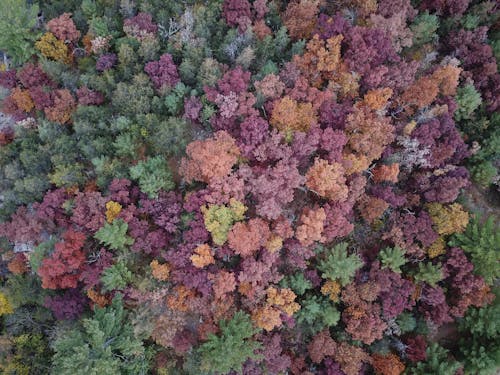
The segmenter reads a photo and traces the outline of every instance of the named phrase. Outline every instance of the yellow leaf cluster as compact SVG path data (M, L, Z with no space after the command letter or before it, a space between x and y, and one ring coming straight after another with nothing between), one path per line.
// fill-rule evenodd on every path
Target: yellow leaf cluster
M35 47L46 57L53 60L62 62L68 64L71 62L71 57L70 57L67 45L62 41L58 39L52 33L48 32L42 36L40 40L35 43Z
M216 245L222 245L226 242L229 231L234 223L234 222L239 221L244 219L244 214L247 209L244 204L231 197L229 207L222 205L210 205L201 207L201 211L204 217L204 223L207 230L211 233L213 241Z
M443 237L439 237L427 250L428 258L432 259L438 256L446 253L446 243Z
M110 223L118 216L122 209L122 207L120 203L112 201L110 201L106 203L106 219L108 223Z
M4 293L0 292L0 316L13 313L13 308L9 301Z
M438 234L443 236L450 235L454 233L460 233L464 231L469 221L469 216L468 212L464 211L462 206L460 204L456 203L446 206L439 203L431 203L426 206L433 223L434 227Z

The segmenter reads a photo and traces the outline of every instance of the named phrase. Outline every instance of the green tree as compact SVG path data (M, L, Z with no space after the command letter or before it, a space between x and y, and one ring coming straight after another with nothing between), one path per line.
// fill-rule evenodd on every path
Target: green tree
M31 5L27 5L27 0L2 0L0 3L0 50L5 51L9 56L15 66L21 65L29 59L35 53L34 42L38 39L39 33L34 30L37 23L37 19L39 8L37 4Z
M60 330L52 346L55 353L53 357L52 374L65 375L99 375L103 374L118 375L136 375L149 373L149 358L141 340L134 335L133 327L127 320L127 315L124 309L121 294L117 294L114 299L111 306L104 308L96 307L93 317L83 320L79 326L66 330Z
M173 189L175 185L172 179L172 175L164 157L160 156L156 156L148 159L145 161L140 161L137 165L130 167L130 174L132 178L137 181L141 190L151 198L156 198L161 190L167 191Z
M393 248L386 247L380 252L378 256L381 262L382 268L388 268L397 273L401 273L400 267L406 264L405 251L397 246Z
M241 374L243 364L248 358L257 359L261 357L254 352L261 348L261 344L252 340L252 336L258 332L252 325L250 318L246 313L239 311L228 321L222 320L219 325L220 331L220 335L209 334L208 340L199 347L197 351L201 359L201 369L210 373L226 374L231 371L235 371Z
M103 227L102 227L95 233L94 237L106 246L114 250L118 250L125 251L127 247L133 244L134 242L133 238L127 236L128 224L121 219L115 219L111 224L106 222Z
M325 279L329 279L333 281L339 281L343 287L348 284L354 276L357 270L362 267L363 263L357 254L349 254L347 250L349 244L342 242L329 249L325 249L322 245L316 250L325 256L319 261L318 268L322 273L322 277Z
M500 269L499 265L500 257L500 232L493 216L487 219L485 223L481 224L479 219L476 216L471 219L466 229L463 233L456 233L449 242L450 246L460 247L469 255L474 266L474 272L482 276L487 284L492 285L496 279L500 278Z

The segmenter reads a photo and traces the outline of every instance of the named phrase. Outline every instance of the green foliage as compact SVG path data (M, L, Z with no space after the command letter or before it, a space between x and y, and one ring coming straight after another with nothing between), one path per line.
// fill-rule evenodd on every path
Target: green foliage
M478 152L469 159L469 168L475 182L485 187L486 187L492 183L498 175L498 169L496 166L500 159L500 114L494 113L489 120L485 116L480 119L485 119L483 127L479 128L470 129L471 122L468 121L464 130L473 139L477 139L479 142L481 147ZM492 132L488 131L492 128Z
M463 361L465 366L466 373L485 375L491 375L495 374L500 366L500 299L498 298L500 290L496 289L497 295L493 304L482 308L470 308L459 324L459 330L462 336L459 349Z
M175 185L172 179L172 175L165 159L161 156L157 156L140 162L136 165L130 168L130 174L131 178L137 181L141 190L151 198L156 198L161 190L167 191L173 189Z
M117 112L126 116L133 116L137 114L145 114L151 111L151 102L154 96L154 92L148 77L144 73L140 73L133 77L133 83L121 82L117 84L116 89L112 95L112 103Z
M106 246L114 250L120 250L125 251L127 247L133 244L134 242L133 238L127 236L128 224L121 219L115 219L111 224L106 222L104 226L95 233L94 237Z
M189 89L180 81L173 89L165 98L165 105L170 115L176 116L180 112L183 107L184 101L184 96L188 93Z
M128 375L147 374L149 369L149 363L146 351L141 341L133 334L133 328L127 319L122 300L122 296L119 294L114 298L111 306L104 308L96 307L93 318L83 319L81 328L80 326L59 332L53 344L53 348L55 352L53 359L52 373L63 375L80 375L121 374Z
M28 5L26 0L2 0L0 3L0 50L5 51L9 56L15 66L21 65L29 59L35 53L34 46L34 42L38 39L39 33L33 31L37 23L37 17L39 10L38 4Z
M12 346L11 351L12 355L8 359L8 363L3 370L5 375L19 375L23 373L30 374L44 374L49 373L50 365L51 351L47 344L48 340L40 334L24 334L12 338Z
M36 246L30 256L29 261L32 271L36 274L44 258L50 254L53 250L56 242L56 238L54 237Z
M438 17L434 14L430 14L427 12L421 13L415 17L413 24L410 25L410 28L413 33L413 45L418 47L422 45L433 41L437 39L436 31L437 31L439 26L439 22Z
M434 287L435 287L437 283L443 279L442 269L440 265L435 265L431 263L424 263L419 263L418 271L414 277L416 282L425 282Z
M417 324L416 320L411 312L403 312L396 318L396 322L398 325L401 331L402 334L407 333L412 331L416 328Z
M407 261L405 257L405 251L397 246L389 249L389 247L385 248L380 252L378 256L381 262L382 268L388 268L397 273L401 273L400 267L404 265Z
M475 89L474 85L470 84L457 88L457 93L455 97L457 104L457 109L455 112L454 116L457 121L459 121L471 119L473 112L481 105L482 101L480 93Z
M318 268L322 273L322 278L334 281L338 280L342 286L347 285L355 275L356 271L362 267L363 263L357 254L353 254L349 255L347 250L348 244L344 242L342 242L329 249L326 249L321 245L317 251L325 254L324 258L319 261Z
M261 344L252 340L252 336L258 332L252 325L250 318L246 313L238 311L229 322L224 320L219 323L220 330L220 335L209 334L207 341L198 348L197 352L201 358L201 366L202 370L212 373L228 374L231 371L242 372L242 365L248 358L257 359L261 357L255 354L256 350L261 348Z
M283 288L289 288L293 290L296 295L300 296L304 294L308 290L312 289L313 287L312 283L304 277L304 274L299 272L294 274L288 275L280 281L280 286Z
M493 179L497 176L497 169L491 161L486 161L476 164L472 164L469 169L470 172L474 181L475 182L484 187L488 187L492 183Z
M327 298L322 296L309 295L300 302L301 308L295 315L298 323L303 325L302 329L309 333L314 334L326 327L332 327L336 325L340 319L340 313L332 303Z
M428 375L432 374L449 375L455 375L455 372L460 368L460 364L449 356L449 352L437 343L431 343L427 348L426 352L427 356L426 360L422 362L418 362L415 367L409 368L407 369L407 373L411 375Z
M101 281L103 285L103 292L109 292L115 290L122 290L131 282L132 278L132 273L127 267L124 261L119 261L110 267L104 270L101 276Z
M500 268L498 265L500 258L500 232L495 222L495 218L492 216L487 219L485 223L481 224L478 218L474 217L470 220L466 230L462 233L454 234L449 243L450 246L460 247L469 255L474 266L474 272L482 276L487 284L492 285L497 278L500 277Z

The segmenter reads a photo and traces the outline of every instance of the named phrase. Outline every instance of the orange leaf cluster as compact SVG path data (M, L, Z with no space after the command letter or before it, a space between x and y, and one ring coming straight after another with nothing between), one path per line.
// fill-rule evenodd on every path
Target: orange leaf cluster
M296 0L289 3L283 16L284 23L288 30L291 37L295 39L308 39L315 27L316 26L317 14L319 10L319 0Z
M202 244L195 248L194 252L196 253L190 257L192 264L197 268L202 268L208 265L216 263L215 262L215 260L212 254L211 247L207 244Z
M388 88L380 88L378 89L370 90L364 95L363 102L373 110L381 110L386 106L388 101L391 97L393 93L392 89Z
M169 263L161 264L156 259L152 261L151 260L150 266L152 270L152 276L156 279L160 281L166 281L169 277L170 271L170 267Z
M195 296L195 292L191 289L188 288L183 285L179 285L174 288L174 293L168 296L167 300L167 304L169 308L176 311L187 312L190 307L190 302Z
M321 207L314 209L307 207L303 211L300 218L301 224L297 227L296 232L296 237L303 246L308 246L312 244L316 241L323 241L322 233L324 228L324 223L326 219L326 214L323 208Z
M366 222L371 223L378 218L389 208L389 204L385 201L379 198L373 196L365 195L359 200L359 208L361 215Z
M13 258L8 264L7 266L9 271L13 273L14 274L23 274L27 272L28 271L28 267L27 260L24 254L22 253L17 253Z
M379 165L372 170L373 176L373 180L375 183L386 182L398 183L399 167L399 163L392 163L394 164L387 165L383 164Z
M76 107L76 103L74 99L69 90L65 89L62 89L54 91L54 104L52 107L48 107L44 109L45 114L47 118L51 121L56 122L60 124L67 124L71 122L71 116L74 111Z
M296 297L295 293L290 289L287 288L279 289L273 287L267 288L267 304L272 305L279 307L283 312L289 316L292 316L296 311L300 310L300 306L298 303L294 302Z
M213 283L212 288L214 292L215 298L218 300L222 299L229 293L233 292L236 288L236 279L234 273L227 271L223 270L215 274L210 274L209 278Z
M354 346L350 345L345 342L341 342L337 347L337 349L334 355L334 360L339 363L342 371L347 375L358 375L361 369L363 363L371 363L371 357L361 348Z
M106 296L101 294L93 289L89 289L87 292L87 297L95 304L102 308L106 306L111 302L109 297Z
M340 301L339 300L339 295L341 291L341 284L337 281L327 280L321 288L321 293L324 295L328 295L331 301L336 302Z
M421 109L431 104L435 99L439 93L439 89L438 82L431 76L425 76L420 78L407 88L407 89L403 94L401 99L403 103L407 103L420 109Z
M441 94L446 96L451 95L455 95L456 91L459 81L459 77L461 73L462 69L456 66L452 65L446 65L439 68L432 74L432 78L436 80L439 90Z
M308 351L311 359L313 363L320 364L325 357L331 357L335 355L337 347L337 343L331 338L329 331L326 329L316 335L313 339L308 345Z
M332 77L332 73L338 69L341 56L341 43L343 39L343 35L337 35L326 40L327 41L320 39L318 33L306 44L306 52L302 55L295 55L293 61L299 68L303 75L307 77L312 86L316 87L320 87L325 80L330 80Z
M372 364L376 374L381 375L398 375L402 374L405 369L405 365L401 361L398 356L393 353L386 355L384 355L377 353L372 356L373 362Z
M394 131L394 127L391 123L390 118L378 115L366 106L354 106L354 111L348 116L345 130L349 140L347 145L350 150L358 155L365 156L369 162L379 158L387 145L391 143L395 138Z
M269 238L265 245L265 247L269 252L273 253L280 250L282 248L283 244L283 240L280 236L273 234L269 237Z
M25 112L30 112L35 106L33 101L27 90L24 90L18 87L15 87L11 92L10 96L11 98L19 109Z
M195 141L190 143L186 149L187 158L182 158L180 169L181 174L187 182L200 181L208 183L226 176L230 173L233 166L237 162L240 152L233 138L225 131L219 131L214 134L213 137L202 141Z
M270 331L277 327L281 326L282 322L280 316L282 311L272 306L266 305L256 309L252 313L251 318L254 323L257 327L261 328L267 331Z
M281 131L300 131L305 132L317 121L315 112L311 103L300 103L286 95L285 97L275 102L270 121L270 124Z
M346 200L348 196L348 188L346 184L346 180L344 174L345 170L341 164L334 162L330 164L327 160L316 158L314 163L308 171L306 175L306 186L321 196L333 201L337 201L342 202Z
M265 245L270 235L270 231L266 222L260 218L250 219L247 223L241 222L236 222L228 234L228 246L235 251L235 253L245 257L251 256L258 251L261 247Z
M270 331L276 327L281 326L282 322L280 317L282 312L290 316L300 309L300 305L298 303L294 302L296 297L295 293L289 289L283 289L279 290L273 287L271 287L266 290L267 296L266 305L255 310L252 314L252 320L256 326L265 330Z

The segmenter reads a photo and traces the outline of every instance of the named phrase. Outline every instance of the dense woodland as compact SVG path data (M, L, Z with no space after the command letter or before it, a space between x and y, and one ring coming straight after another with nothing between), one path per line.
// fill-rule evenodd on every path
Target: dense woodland
M500 146L500 10L496 1L460 0L182 0L0 0L0 110L0 373L11 375L217 374L424 375L495 374L500 367L500 317L499 290L500 233L498 221ZM488 213L470 204L470 188L485 198Z

